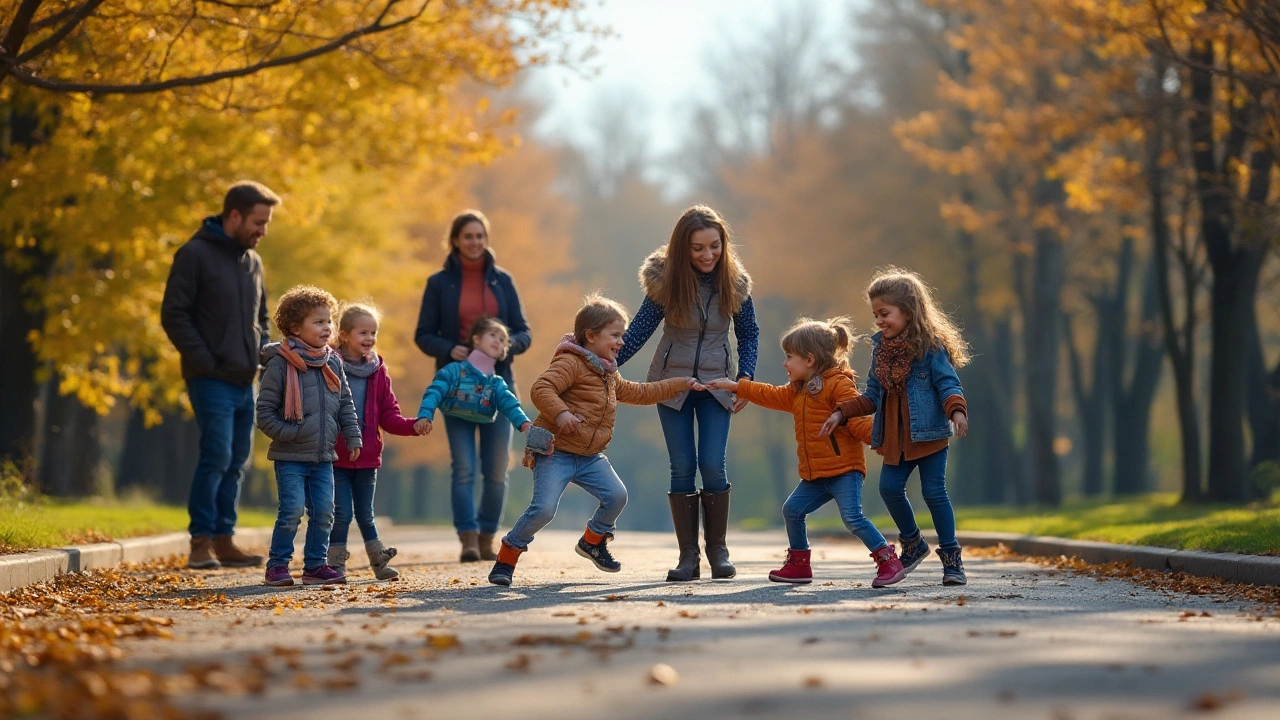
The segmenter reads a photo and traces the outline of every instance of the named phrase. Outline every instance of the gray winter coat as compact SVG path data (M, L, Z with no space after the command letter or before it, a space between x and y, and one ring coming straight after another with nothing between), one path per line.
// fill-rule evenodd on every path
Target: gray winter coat
M304 416L301 424L284 419L284 400L288 362L280 353L280 342L263 347L261 361L265 368L261 376L256 406L257 427L272 440L267 459L275 461L312 462L332 462L336 459L335 444L340 429L349 449L362 447L361 433L356 411L341 359L335 352L329 360L330 368L340 377L341 385L339 392L329 391L319 367L300 374L299 381Z

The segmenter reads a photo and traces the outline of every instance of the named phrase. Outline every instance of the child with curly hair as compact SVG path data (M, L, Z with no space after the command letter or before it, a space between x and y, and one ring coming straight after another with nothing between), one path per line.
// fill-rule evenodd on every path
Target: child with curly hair
M308 516L302 580L303 585L346 584L346 577L327 563L329 539L334 520L334 476L335 444L340 431L348 449L347 460L358 460L362 445L360 426L341 358L329 345L337 303L332 294L313 286L294 286L278 300L273 319L284 340L266 345L261 352L262 373L256 407L257 426L272 440L267 459L274 461L279 503L266 569L265 585L290 587L294 582L288 567L294 551L294 541L304 508Z

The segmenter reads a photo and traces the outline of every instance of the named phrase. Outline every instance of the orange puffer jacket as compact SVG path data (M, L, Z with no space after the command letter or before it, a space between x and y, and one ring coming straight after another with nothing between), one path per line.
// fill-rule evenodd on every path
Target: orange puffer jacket
M793 413L800 478L810 480L833 477L855 471L865 474L866 469L862 443L854 437L847 425L841 424L829 437L818 437L819 430L838 405L859 395L852 370L831 369L821 375L820 388L812 390L818 383L811 380L807 385L797 386L793 384L778 386L746 380L738 381L738 396L763 407Z
M613 435L617 404L651 405L673 397L688 388L687 378L679 377L648 383L637 383L626 380L612 367L566 338L559 346L549 367L532 383L530 397L539 414L534 424L555 434L555 449L579 455L594 455L604 451ZM560 432L555 420L565 409L582 418L576 433L567 435Z

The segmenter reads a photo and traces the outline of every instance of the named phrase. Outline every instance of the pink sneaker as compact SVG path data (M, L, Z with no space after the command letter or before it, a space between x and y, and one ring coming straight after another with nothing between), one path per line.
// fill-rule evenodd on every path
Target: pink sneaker
M302 585L322 585L347 584L346 576L329 565L323 565L312 570L304 571L302 578Z
M890 544L885 547L871 554L871 558L877 563L877 574L872 583L872 588L879 588L899 582L907 575L904 568L896 554L896 550L894 544Z

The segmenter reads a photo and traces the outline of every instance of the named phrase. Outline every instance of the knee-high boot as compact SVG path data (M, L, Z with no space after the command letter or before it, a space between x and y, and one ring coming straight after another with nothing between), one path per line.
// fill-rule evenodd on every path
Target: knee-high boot
M698 543L699 529L699 494L695 492L690 494L680 493L672 493L668 494L676 535L680 552L678 564L668 572L667 581L674 582L691 581L700 577L700 555Z
M706 554L712 570L712 577L718 579L735 577L736 569L730 561L726 541L726 536L730 503L731 487L720 493L701 492L701 498Z

